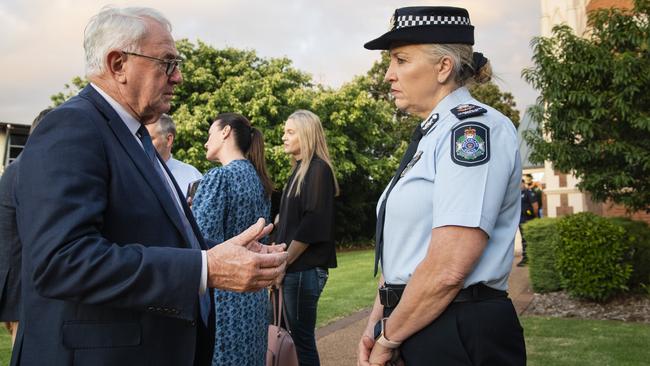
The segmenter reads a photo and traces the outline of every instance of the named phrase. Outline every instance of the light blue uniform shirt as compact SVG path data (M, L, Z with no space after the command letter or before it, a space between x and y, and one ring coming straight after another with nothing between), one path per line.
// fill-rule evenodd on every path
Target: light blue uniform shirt
M465 280L464 287L479 283L501 290L506 290L514 254L514 240L519 221L521 168L516 129L510 120L499 112L473 98L465 87L461 87L443 99L431 113L439 116L433 128L429 129L420 141L414 157L417 161L404 173L391 192L386 203L382 270L386 284L406 284L421 261L425 258L430 242L432 229L445 226L479 227L489 236L487 245L475 267ZM456 107L467 104L484 108L487 112L480 115L459 119L450 111ZM481 142L479 150L463 145L466 136L471 138L477 128L479 139L469 140ZM385 190L379 202L385 197Z

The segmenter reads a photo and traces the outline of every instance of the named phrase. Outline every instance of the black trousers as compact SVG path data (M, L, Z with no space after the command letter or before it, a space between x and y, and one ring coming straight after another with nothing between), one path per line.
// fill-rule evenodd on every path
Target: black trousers
M525 238L523 229L522 225L528 221L524 221L519 224L519 229L521 238L522 250L522 260L527 259L527 243Z
M402 357L407 366L471 365L476 366L515 366L526 365L526 355L523 331L514 308L510 299L504 297L474 302L452 303L447 308L438 318L421 330L403 342L400 348ZM384 309L384 316L389 316L392 309Z

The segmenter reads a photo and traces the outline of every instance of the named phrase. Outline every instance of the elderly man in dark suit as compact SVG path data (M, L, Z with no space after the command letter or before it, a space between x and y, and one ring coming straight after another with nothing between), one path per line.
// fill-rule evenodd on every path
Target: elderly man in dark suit
M20 288L20 278L22 245L19 238L16 220L15 189L15 183L20 157L18 157L13 163L7 166L0 180L0 321L4 322L12 337L12 344L14 343L17 332L21 299ZM52 108L47 108L39 113L33 122L29 134L35 129L42 119Z
M257 290L275 283L286 267L284 245L269 248L256 241L271 230L261 220L239 236L208 249L173 177L154 149L145 125L157 121L161 114L169 110L175 86L182 81L178 57L169 22L156 10L145 8L105 8L90 21L85 30L86 75L92 84L48 115L30 138L21 158L17 182L18 226L23 248L22 289L24 306L12 360L12 365L207 365L211 356L214 322L209 288L215 287L237 291Z

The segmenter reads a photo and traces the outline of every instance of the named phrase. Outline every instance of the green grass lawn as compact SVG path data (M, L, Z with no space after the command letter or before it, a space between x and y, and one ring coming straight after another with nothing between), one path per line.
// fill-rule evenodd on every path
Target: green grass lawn
M2 328L0 331L0 365L8 365L10 361L11 353L11 337L2 323L0 326Z
M619 366L650 365L650 325L641 323L629 323L617 321L605 321L536 317L522 317L521 321L524 328L529 366L549 366L614 365ZM377 279L372 276L374 251L369 250L338 253L339 267L330 271L330 277L319 302L318 327L365 308L371 306L376 292ZM8 365L10 357L10 337L3 328L0 332L0 365Z
M335 320L351 314L357 311L371 306L376 295L379 275L373 278L374 260L374 250L364 250L362 251L350 251L337 254L338 268L330 269L328 281L319 300L318 307L317 327L325 325Z
M650 365L650 325L641 323L630 323L618 321L609 321L538 317L521 317L522 325L524 329L529 366L542 366L553 365L561 366L614 365L618 366L629 365Z
M522 317L521 321L524 328L528 358L528 365L534 366L625 365L650 365L650 325L641 323L536 317ZM374 252L369 250L338 253L339 267L330 271L330 277L319 302L318 326L322 326L342 317L371 306L376 293L377 279L372 276Z

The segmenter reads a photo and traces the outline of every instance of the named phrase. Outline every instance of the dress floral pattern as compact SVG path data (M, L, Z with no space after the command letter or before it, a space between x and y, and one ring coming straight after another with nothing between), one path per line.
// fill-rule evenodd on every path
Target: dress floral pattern
M224 166L210 170L204 177L193 200L192 209L204 237L214 240L220 243L238 234L256 222L259 217L263 217L270 222L270 201L252 164L247 160L235 160ZM267 347L267 333L268 327L267 310L268 296L266 290L250 293L237 293L215 289L216 331L215 348L212 362L212 366L264 366Z

